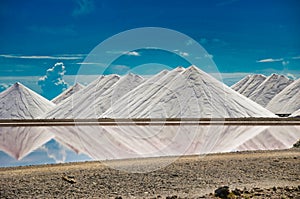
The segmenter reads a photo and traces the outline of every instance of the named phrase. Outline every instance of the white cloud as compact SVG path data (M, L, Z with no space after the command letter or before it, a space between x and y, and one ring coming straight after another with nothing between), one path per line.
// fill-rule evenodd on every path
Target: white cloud
M283 60L283 58L276 59L270 58L266 59L264 59L256 61L256 62L261 63L265 63L278 62L282 62Z
M289 73L287 73L286 76L289 77L289 78L294 80L298 78L293 74Z
M300 59L300 56L294 56L296 57L292 57L292 59L296 59L294 60Z
M228 86L230 86L241 80L241 79L250 74L252 73L245 73L239 72L235 73L235 72L233 73L215 73L210 75L214 76L217 79L221 81Z
M103 66L103 67L107 66L107 64L94 62L79 62L75 64L80 65L92 65Z
M123 52L123 54L130 56L140 56L140 53L139 53L135 51L131 51L127 52Z
M4 83L0 83L0 92L1 92L7 89L10 85L11 84Z
M289 63L289 61L282 61L282 64L283 66L287 66Z
M177 49L173 51L175 52L180 55L180 56L185 57L189 56L189 53L181 51Z
M141 56L139 52L135 51L106 51L106 53L111 54L118 54L122 55L123 53L123 55L134 56Z
M189 53L185 52L180 52L179 54L184 57L190 56L189 55Z
M53 159L56 163L64 163L66 160L67 155L66 148L62 145L59 143L53 140L40 147L41 150L46 152L48 157L49 158Z
M74 10L72 14L73 14L73 16L85 15L90 13L94 11L95 7L94 5L94 1L92 0L76 0L77 7Z
M209 40L205 38L201 38L199 42L201 43L199 44L206 44L208 41Z
M123 65L115 65L114 64L113 69L119 72L126 72L130 70L130 67Z
M5 58L20 59L47 59L64 60L76 60L83 59L83 56L44 56L30 55L32 56L24 55L15 55L3 54L1 55L0 56L1 57Z
M66 71L65 68L64 64L62 62L58 62L52 67L48 69L47 68L46 75L42 77L38 80L38 84L41 88L43 92L43 94L46 98L51 99L55 97L68 87L68 84L64 81L63 77Z
M204 57L212 59L213 57L213 55L211 54L205 54Z
M195 42L191 39L190 39L186 42L186 46L189 46L194 44Z

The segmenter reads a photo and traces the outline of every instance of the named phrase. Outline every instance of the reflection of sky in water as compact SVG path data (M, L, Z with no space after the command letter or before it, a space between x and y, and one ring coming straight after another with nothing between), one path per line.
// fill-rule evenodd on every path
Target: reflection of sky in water
M248 150L279 149L283 149L290 148L300 137L300 126L226 126L218 125L208 126L186 125L175 126L167 125L150 125L146 126L122 125L118 126L65 126L43 127L0 127L0 167L45 164L51 164L67 162L74 162L92 160L102 160L132 158L187 155Z
M60 163L67 162L72 162L87 161L92 159L87 156L88 155L82 154L78 154L71 150L66 147L63 146L57 142L53 139L52 140L35 150L30 153L30 154L19 160L16 159L10 156L4 152L0 150L0 167L15 166L35 165L50 164Z

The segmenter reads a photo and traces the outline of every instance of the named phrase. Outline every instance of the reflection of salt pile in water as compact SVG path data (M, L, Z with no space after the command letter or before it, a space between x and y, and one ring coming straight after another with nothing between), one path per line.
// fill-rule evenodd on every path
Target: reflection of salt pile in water
M271 100L267 106L267 109L271 110L273 113L280 114L290 114L300 109L300 79L298 79L288 86L278 94Z
M296 141L300 139L300 127L292 126L272 126L267 129L256 135L251 139L243 143L235 149L240 150L242 151L245 150L265 150L280 149L284 149L291 148Z
M47 132L46 131L44 127L1 127L0 130L0 150L1 150L8 154L16 159L20 160L21 159L36 149L40 147L44 144L51 140L55 136L51 133Z
M17 82L6 90L0 93L0 105L1 103L0 112L0 119L31 119L36 118L39 116L52 109L56 105L41 96L20 83Z
M76 152L84 154L95 160L118 159L134 158L168 156L193 155L221 152L252 150L269 150L290 148L296 141L300 139L300 127L290 126L278 126L274 127L262 126L242 126L228 125L230 126L214 125L203 126L182 124L183 125L148 125L145 126L133 125L95 126L66 126L44 127L0 127L0 149L11 156L17 159L21 159L36 149L40 147L52 139Z
M59 95L53 99L51 101L56 104L58 104L62 101L74 94L74 93L79 91L80 90L84 88L84 86L79 83L76 83L76 84L70 87L66 90L64 91Z
M206 118L229 117L233 118L244 117L276 117L274 114L245 97L234 91L225 85L194 66L192 66L186 69L178 68L168 73L151 84L152 85L143 86L143 84L122 97L105 112L101 117L116 118Z
M145 157L171 156L186 155L202 154L220 152L228 152L238 150L269 150L290 148L300 137L299 127L285 127L251 126L225 126L219 125L207 126L185 125L175 126L177 125L165 125L134 126L127 125L109 126L74 126L62 127L58 126L53 128L52 131L55 135L57 141L79 153L83 153L96 160L113 159L138 158Z

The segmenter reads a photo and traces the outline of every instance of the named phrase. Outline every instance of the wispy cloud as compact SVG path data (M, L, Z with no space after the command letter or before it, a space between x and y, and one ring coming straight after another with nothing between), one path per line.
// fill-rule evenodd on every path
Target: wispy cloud
M113 69L119 71L117 72L122 72L130 70L130 67L129 67L125 65L115 65L114 64Z
M135 51L132 51L128 52L124 52L123 54L131 56L140 56L140 53L139 53Z
M229 44L227 42L222 40L218 38L209 38L203 37L198 40L201 45L217 45L224 46Z
M282 65L285 66L286 66L291 62L287 61L282 61Z
M286 76L294 80L298 78L294 75L295 74L290 73L287 73Z
M285 59L281 58L277 59L269 58L268 59L264 59L258 60L255 62L262 63L266 63L277 62L281 62Z
M0 84L0 92L1 92L7 89L10 85L11 84L1 83Z
M1 57L5 58L18 59L46 59L63 60L78 60L83 58L83 56L47 56L33 55L27 56L29 55L15 55L3 54L1 55L0 56Z
M76 0L76 7L73 12L72 15L75 16L85 15L90 13L94 11L95 7L94 2L93 0Z
M75 64L82 65L94 65L103 66L107 66L107 64L94 62L79 62Z
M300 70L298 69L294 70L288 69L290 70L285 69L281 69L267 68L263 68L263 69L255 71L253 71L254 73L259 74L263 74L267 76L268 76L274 73L276 74L285 75L293 79L296 79L300 77Z
M180 56L185 57L189 56L189 53L178 50L174 50L174 52L175 52L180 55Z
M199 42L201 43L199 44L204 44L208 43L208 39L204 38L200 38Z
M295 60L300 59L300 56L294 56L296 57L293 57L291 58Z
M106 53L111 54L118 54L122 55L135 56L141 56L139 52L135 51L106 51Z
M193 45L195 43L192 39L188 39L190 40L186 41L185 45L186 43L186 47L187 46Z

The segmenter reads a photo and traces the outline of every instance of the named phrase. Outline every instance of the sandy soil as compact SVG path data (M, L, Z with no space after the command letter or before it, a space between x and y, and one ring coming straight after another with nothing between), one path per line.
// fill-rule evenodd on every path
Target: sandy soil
M133 168L139 168L142 170L173 161L171 157L159 158L153 158L104 162L69 163L65 164L6 168L0 168L0 198L116 198L120 197L125 198L174 198L178 197L183 198L213 198L212 194L216 188L227 185L232 190L236 189L240 192L242 196L232 196L232 198L300 198L300 149L290 149L292 150L272 151L240 152L235 153L215 154L204 156L191 156L181 157L174 162L163 168L147 173L132 173L127 171ZM113 169L107 165L120 168L124 170L119 170Z

